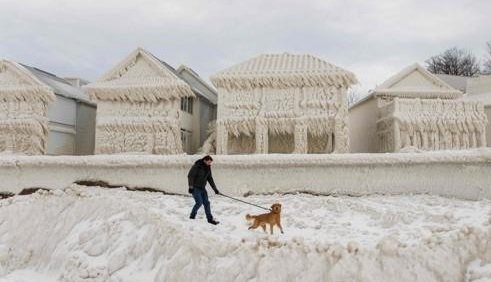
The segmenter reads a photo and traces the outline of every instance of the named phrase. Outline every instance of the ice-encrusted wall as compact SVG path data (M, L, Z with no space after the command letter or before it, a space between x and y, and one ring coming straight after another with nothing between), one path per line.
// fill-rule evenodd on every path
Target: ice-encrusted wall
M44 154L47 148L48 128L48 123L47 112L48 104L55 100L54 92L35 77L26 69L19 64L12 61L0 60L0 152L5 151L33 155Z
M267 88L248 90L227 90L219 87L219 108L217 125L218 147L218 152L222 154L259 153L317 153L348 152L347 115L346 88L329 87L319 88L307 87L303 88L277 89Z
M380 118L377 122L377 136L380 152L396 152L406 147L415 147L424 150L457 150L481 147L486 147L486 127L488 122L482 103L472 101L454 100L408 98L394 98L391 102L379 108Z
M290 192L303 191L322 194L347 194L352 195L418 193L427 193L469 199L491 198L491 148L464 151L443 151L423 153L365 154L295 155L216 155L213 170L215 181L222 192L234 195L240 195L251 192L258 193ZM87 156L71 157L67 156L45 157L0 156L0 191L16 193L25 188L39 187L63 189L78 180L101 180L113 185L124 185L132 187L148 187L168 192L187 194L187 173L193 163L200 156L189 156L114 155L110 156Z
M131 152L141 152L153 154L173 154L182 152L182 147L180 137L179 108L179 100L175 99L171 101L161 101L152 103L142 102L102 101L98 101L96 135L96 146L95 150L96 154L118 153Z

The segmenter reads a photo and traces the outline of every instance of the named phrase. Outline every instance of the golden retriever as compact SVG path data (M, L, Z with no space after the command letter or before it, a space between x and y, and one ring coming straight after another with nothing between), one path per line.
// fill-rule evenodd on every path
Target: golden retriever
M277 203L276 203L271 206L271 211L268 213L257 215L251 215L247 214L246 216L246 220L251 221L253 220L253 224L247 229L255 229L261 226L263 230L267 233L266 228L266 224L269 224L270 228L270 233L273 234L273 229L274 225L278 226L282 234L284 233L281 224L280 220L281 210L281 204Z

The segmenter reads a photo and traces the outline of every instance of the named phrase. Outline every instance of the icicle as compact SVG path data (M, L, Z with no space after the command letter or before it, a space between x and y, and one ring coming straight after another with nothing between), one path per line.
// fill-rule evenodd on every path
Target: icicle
M399 128L395 127L396 134L400 133L402 146L414 146L418 148L428 150L461 149L474 148L482 145L485 141L484 135L487 119L482 108L476 103L468 101L423 99L407 99L397 98L385 104L379 102L381 115L380 120L400 120ZM387 142L387 137L380 137L383 142ZM381 145L381 148L385 149L386 145ZM394 147L393 143L388 147Z

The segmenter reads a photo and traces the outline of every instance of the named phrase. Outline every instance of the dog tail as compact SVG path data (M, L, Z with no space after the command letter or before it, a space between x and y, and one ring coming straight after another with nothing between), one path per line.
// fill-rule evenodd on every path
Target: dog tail
M254 219L254 216L249 215L251 214L246 214L245 218L247 219L245 220L249 220L247 221Z

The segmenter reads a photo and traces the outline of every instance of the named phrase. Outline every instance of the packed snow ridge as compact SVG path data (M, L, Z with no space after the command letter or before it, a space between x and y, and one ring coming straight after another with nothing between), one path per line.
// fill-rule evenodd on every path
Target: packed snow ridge
M207 224L202 210L194 221L188 218L193 201L191 197L164 195L160 193L142 192L73 185L63 190L39 191L31 195L11 197L0 201L0 281L92 281L350 281L491 281L491 200L470 201L426 195L339 197L298 194L286 195L252 196L242 199L264 206L279 202L283 204L282 221L285 234L276 229L274 235L267 235L260 229L248 231L245 214L256 214L264 211L220 196L210 195L214 214L221 222L217 227Z

